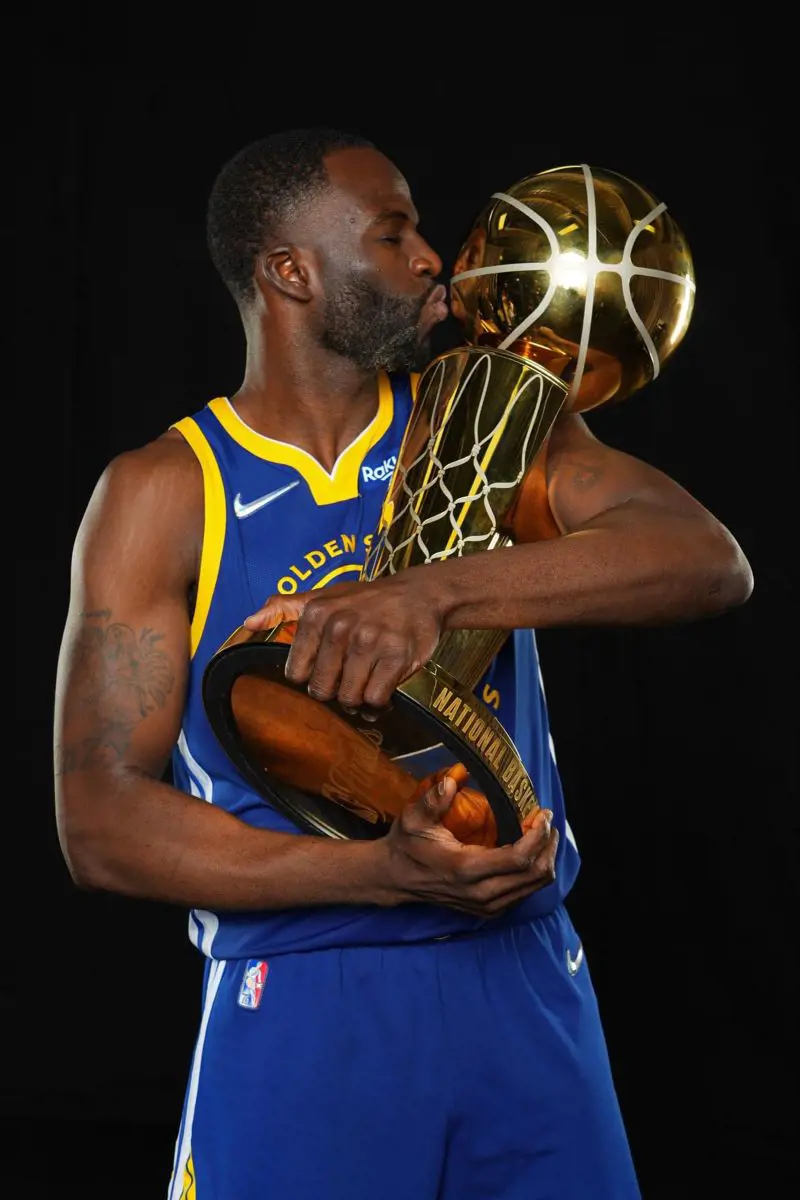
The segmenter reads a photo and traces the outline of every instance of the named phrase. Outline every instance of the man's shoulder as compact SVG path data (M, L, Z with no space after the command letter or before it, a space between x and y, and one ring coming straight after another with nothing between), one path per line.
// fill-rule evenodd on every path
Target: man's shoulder
M164 512L177 506L191 508L197 501L202 502L202 471L193 450L177 430L169 429L142 445L122 451L108 462L101 475L97 490L109 504L133 505L140 510L150 507Z

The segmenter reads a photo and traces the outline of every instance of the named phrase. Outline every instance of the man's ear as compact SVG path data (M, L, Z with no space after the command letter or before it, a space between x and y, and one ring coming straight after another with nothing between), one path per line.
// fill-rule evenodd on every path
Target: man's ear
M307 302L312 296L310 274L302 254L297 247L291 245L275 246L260 255L256 276L260 289L266 282L293 299Z

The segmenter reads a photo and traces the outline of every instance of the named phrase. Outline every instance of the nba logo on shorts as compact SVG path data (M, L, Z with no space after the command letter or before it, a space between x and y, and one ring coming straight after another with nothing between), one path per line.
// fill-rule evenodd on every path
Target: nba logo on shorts
M260 1004L263 990L268 971L268 965L265 961L249 960L246 967L239 993L238 1004L242 1007L248 1009L256 1009Z

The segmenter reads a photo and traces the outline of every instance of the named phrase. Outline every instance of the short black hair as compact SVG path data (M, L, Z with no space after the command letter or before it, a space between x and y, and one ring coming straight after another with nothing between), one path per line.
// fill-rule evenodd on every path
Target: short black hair
M239 306L254 297L253 277L255 260L263 248L267 237L278 235L283 222L298 204L308 200L328 182L323 158L330 153L352 147L375 148L373 143L357 134L326 127L311 127L281 131L244 146L220 170L210 192L206 220L207 242L212 261Z

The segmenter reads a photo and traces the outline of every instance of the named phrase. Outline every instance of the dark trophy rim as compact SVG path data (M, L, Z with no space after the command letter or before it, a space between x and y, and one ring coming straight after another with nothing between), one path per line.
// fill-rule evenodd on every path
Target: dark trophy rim
M391 821L372 823L333 801L284 784L270 784L268 772L252 763L240 736L233 713L231 699L234 683L243 674L263 668L264 663L284 665L290 647L282 643L255 641L223 647L208 663L203 676L202 696L209 723L223 750L240 773L271 805L289 817L300 829L310 833L345 840L373 840L389 831ZM435 741L443 743L467 768L476 784L485 794L497 822L497 845L512 843L522 836L518 813L496 778L476 753L437 716L412 696L396 689L392 699L393 708L407 711L417 724L427 726L435 733ZM342 717L345 713L336 701L315 701ZM285 686L307 695L304 685L295 685L286 680Z

